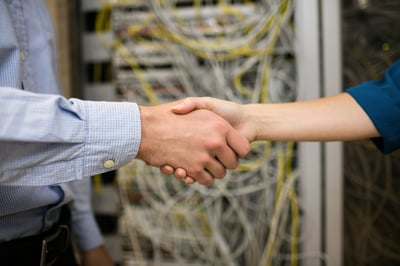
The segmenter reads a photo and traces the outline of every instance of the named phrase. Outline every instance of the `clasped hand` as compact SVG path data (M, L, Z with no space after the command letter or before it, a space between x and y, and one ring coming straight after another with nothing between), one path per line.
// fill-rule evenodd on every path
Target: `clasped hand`
M228 122L216 114L208 110L194 110L193 106L188 102L181 101L155 106L140 106L141 119L142 123L142 131L141 142L137 157L152 166L161 167L162 173L170 173L176 169L176 177L180 179L186 178L187 183L192 183L197 182L204 185L212 185L214 178L223 178L226 174L226 169L235 169L238 165L238 157L243 157L249 152L250 148L249 142L246 137L241 134ZM176 109L176 114L172 111L174 106L179 107L178 103L185 104L182 109Z

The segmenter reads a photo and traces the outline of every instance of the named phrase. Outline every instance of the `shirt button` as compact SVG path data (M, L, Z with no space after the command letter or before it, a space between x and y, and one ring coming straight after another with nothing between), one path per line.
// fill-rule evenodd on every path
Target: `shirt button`
M25 56L24 52L20 52L20 57L21 61L25 61Z
M115 166L115 162L112 160L108 160L103 163L104 168L108 169L113 167Z

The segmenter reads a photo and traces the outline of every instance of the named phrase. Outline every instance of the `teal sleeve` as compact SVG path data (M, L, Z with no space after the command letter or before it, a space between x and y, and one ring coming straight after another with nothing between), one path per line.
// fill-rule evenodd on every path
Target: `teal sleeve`
M358 103L363 108L374 124L381 136L381 137L371 139L381 151L386 154L394 151L400 148L400 59L388 68L383 79L378 81L372 81L366 82L346 90Z

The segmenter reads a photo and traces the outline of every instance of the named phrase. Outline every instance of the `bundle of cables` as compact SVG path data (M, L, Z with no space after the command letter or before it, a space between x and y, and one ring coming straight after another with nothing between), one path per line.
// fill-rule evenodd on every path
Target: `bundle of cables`
M293 16L294 4L293 0L233 1L166 0L132 1L114 1L100 11L96 24L99 37L113 50L113 71L117 89L123 99L144 104L156 104L190 96L210 96L243 103L289 102L296 98L296 89ZM152 168L139 161L135 161L120 170L118 176L123 212L121 219L121 234L126 237L126 250L124 260L127 265L192 265L298 265L299 261L308 259L312 256L300 253L300 209L297 192L296 143L276 142L257 142L252 144L251 153L241 161L239 168L208 188L197 184L189 186L171 176L163 176L158 169ZM104 28L110 25L107 19L110 12L113 38L105 38L102 34ZM313 258L322 256L314 253Z

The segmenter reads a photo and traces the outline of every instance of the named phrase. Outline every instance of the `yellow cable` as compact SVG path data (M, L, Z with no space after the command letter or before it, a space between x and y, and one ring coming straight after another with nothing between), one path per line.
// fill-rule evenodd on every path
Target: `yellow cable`
M115 50L120 53L121 57L128 63L136 75L143 89L151 104L155 105L160 103L151 85L144 76L143 72L132 55L121 42L118 38L115 41L111 42L108 40L101 34L103 30L103 25L108 24L103 21L106 19L106 14L111 11L111 4L106 4L99 12L96 21L95 26L95 30L103 44L111 48L117 49ZM150 16L146 22L151 21L152 17ZM130 31L134 31L133 27Z
M298 245L299 223L299 211L296 191L294 187L291 187L289 194L289 198L292 218L291 231L290 250L291 248L290 258L291 266L298 266ZM292 175L292 171L293 161L292 163L293 156L294 142L287 142L286 153L285 157L287 158L286 167L285 173L287 177Z
M151 42L145 39L140 36L141 31L151 24L151 29L148 33L152 38L177 44L185 48L200 57L221 62L232 60L248 56L268 56L273 54L275 50L275 46L281 31L281 19L285 17L287 11L292 1L285 0L280 3L279 9L279 13L269 18L258 33L247 42L239 46L231 46L227 38L221 35L217 38L213 40L195 39L178 32L174 32L165 25L159 23L155 17L148 17L146 21L133 25L129 29L129 35L142 44L151 46ZM152 104L157 103L158 99L153 89L148 81L144 76L142 70L133 56L118 39L110 45L117 50L128 63L137 76L149 100ZM294 187L290 187L288 198L290 202L291 214L291 237L290 241L291 257L291 266L297 265L298 253L299 212L297 204L297 196ZM292 164L291 160L293 145L288 143L285 153L279 150L278 161L278 176L276 194L276 203L282 196L282 190L287 177L291 175L292 171ZM270 69L266 63L262 68L260 99L261 102L268 102L268 81L270 78ZM270 142L268 142L264 149L263 156L253 162L240 165L238 171L248 171L256 169L260 166L263 157L270 153ZM242 71L236 74L233 81L235 88L246 97L251 96L251 92L240 82L245 72ZM223 7L224 11L220 16L229 15L236 16L240 21L242 14L222 1L217 2ZM208 224L208 220L204 212L200 212L199 219L205 219L201 224L207 225L208 230L214 229ZM257 42L266 37L268 38L267 43L263 48L255 48ZM268 257L272 256L275 246L271 245L267 251ZM201 1L195 0L194 7L198 10L200 10ZM282 206L275 206L275 213L280 213ZM177 23L181 26L182 22L175 11ZM163 0L157 0L160 5L166 2ZM201 13L198 11L198 17Z
M268 101L268 84L270 69L269 70L269 65L265 63L264 62L262 66L261 83L261 89L260 94L261 102L263 103L267 103Z
M136 75L145 93L149 100L149 101L152 105L156 105L160 104L160 102L155 93L154 90L151 85L146 78L145 79L144 73L138 64L133 56L120 41L117 41L115 45L116 50L119 52L122 57L130 66Z
M101 175L98 174L98 175L93 176L93 182L94 190L96 193L100 193L102 189L102 179Z
M255 50L251 48L257 40L269 30L276 16L271 16L267 21L264 26L262 31L252 39L250 41L248 44L237 47L226 47L227 43L222 43L219 41L216 42L211 40L200 40L188 38L184 36L171 31L164 25L160 25L160 28L165 35L169 39L180 44L188 49L192 51L199 56L207 58L209 53L203 51L204 46L214 52L222 51L228 54L217 54L216 57L220 60L232 60L244 55L249 55L256 54L260 55L264 54L268 55L271 54L271 49L269 46L265 49L259 49ZM279 30L274 31L274 36L279 34L277 34ZM274 37L272 43L277 39ZM228 44L232 44L229 41Z

